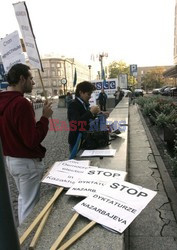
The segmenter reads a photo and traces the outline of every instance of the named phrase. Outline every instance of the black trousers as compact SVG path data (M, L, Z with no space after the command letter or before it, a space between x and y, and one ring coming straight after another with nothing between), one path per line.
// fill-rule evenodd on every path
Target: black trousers
M100 107L101 111L106 111L106 103L100 103Z

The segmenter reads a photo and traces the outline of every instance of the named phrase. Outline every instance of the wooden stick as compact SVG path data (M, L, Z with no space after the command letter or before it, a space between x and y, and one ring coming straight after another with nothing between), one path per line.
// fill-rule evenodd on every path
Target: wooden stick
M45 99L48 103L48 100L44 86L41 74L40 70L38 68L38 72L41 83L43 91L45 98ZM56 132L53 119L51 115L51 121L53 126L53 130Z
M56 250L61 242L72 226L75 222L79 215L78 213L75 213L71 219L62 232L54 243L50 249L51 250Z
M53 203L51 206L43 217L39 226L33 238L29 247L30 250L34 250L34 246L35 247L38 240L42 232L46 222L51 211L53 207Z
M69 240L58 249L59 250L64 250L68 248L70 246L78 239L89 230L97 223L95 221L91 221L91 222L76 234Z
M65 188L61 187L59 189L58 187L55 193L51 199L46 205L40 213L31 224L20 238L20 245L21 245L31 232L40 221L44 215L54 202L63 190Z

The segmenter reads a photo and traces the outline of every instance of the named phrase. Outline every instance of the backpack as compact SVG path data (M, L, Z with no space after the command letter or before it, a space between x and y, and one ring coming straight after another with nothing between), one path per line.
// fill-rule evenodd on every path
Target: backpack
M87 131L83 132L82 138L82 142L80 148L83 149L96 149L108 146L110 144L109 135L109 130L106 125L106 119L103 114L99 114L95 120L90 121L90 127L89 131Z

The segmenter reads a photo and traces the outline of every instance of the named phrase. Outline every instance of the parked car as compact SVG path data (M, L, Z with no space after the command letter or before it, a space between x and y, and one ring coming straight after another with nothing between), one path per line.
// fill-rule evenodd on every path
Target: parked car
M162 88L156 88L152 90L152 94L157 95L155 94L160 94L160 89Z
M160 90L160 94L165 96L169 96L170 94L170 92L171 86L165 86L167 87L162 87Z
M122 89L122 90L124 93L124 97L128 97L132 95L132 92L130 90L126 89Z
M160 88L156 88L152 90L152 94L157 95L155 94L160 94Z
M177 87L172 87L170 90L170 96L177 96Z
M144 93L143 89L135 89L134 92L134 96L136 97L145 95L144 94Z

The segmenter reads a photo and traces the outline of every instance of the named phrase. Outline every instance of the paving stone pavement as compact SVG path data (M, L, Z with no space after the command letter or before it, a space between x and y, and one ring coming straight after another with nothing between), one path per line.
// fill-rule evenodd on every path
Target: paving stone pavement
M69 155L69 149L67 140L68 136L68 132L66 131L48 131L48 133L42 144L46 147L47 151L44 161L45 163L45 171L56 161L64 160L68 159ZM9 184L10 188L10 192L13 210L16 223L18 226L18 217L17 213L18 193L15 183L13 179L7 171L7 177ZM57 108L57 104L56 101L53 105L53 114L52 118L55 119L64 120L62 121L67 121L67 109L65 108ZM45 195L45 194L51 187L51 185L43 184L42 182L41 187L41 196ZM39 120L42 112L42 108L40 108L35 110L36 116L36 120Z
M129 233L129 244L127 248L130 250L169 250L167 249L177 250L177 243L176 239L177 231L177 225L174 214L176 212L172 209L172 205L175 200L170 198L168 190L172 193L171 181L168 178L168 173L164 170L162 176L162 169L163 161L159 165L157 160L160 156L158 151L154 151L153 141L149 136L148 132L145 128L145 123L143 126L143 121L138 112L138 108L135 104L130 107L129 132L129 167L128 171L129 175L129 181L131 182L149 189L157 191L157 194L154 198L135 220L131 224L128 229ZM176 200L176 192L174 196Z

